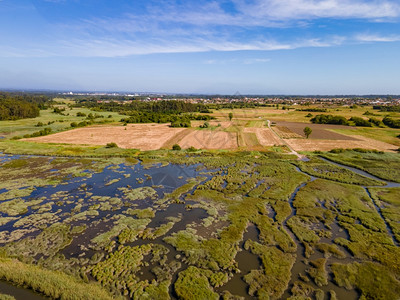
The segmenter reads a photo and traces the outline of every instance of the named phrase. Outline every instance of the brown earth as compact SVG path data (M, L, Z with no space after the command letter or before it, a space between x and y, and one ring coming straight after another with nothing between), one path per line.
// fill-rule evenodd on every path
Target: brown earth
M222 121L210 120L208 122L210 126L216 126L221 125L217 128L221 129L224 129L228 127L233 125L233 122L231 121ZM204 121L191 121L191 124L193 128L199 127L199 126L204 124L206 122Z
M234 149L238 147L237 138L237 133L219 131L215 130L214 131L210 130L193 130L190 134L186 135L178 144L184 149L188 148L192 146L198 149Z
M129 124L125 126L99 126L80 128L45 136L27 139L28 141L48 143L59 143L101 145L114 142L121 148L133 148L143 150L154 150L162 148L170 149L173 144L178 144L185 149L192 146L199 149L237 149L240 138L242 146L248 148L282 145L284 143L268 128L243 128L243 132L226 132L221 130L233 124L229 122L221 122L221 127L214 130L199 130L184 128L172 128L165 124ZM316 150L327 151L336 148L356 148L375 149L385 151L395 151L398 147L393 145L361 136L348 136L328 131L329 127L340 128L350 128L345 126L309 124L313 131L309 139L299 138L289 138L285 140L295 151L312 151ZM278 122L296 133L302 133L305 124L298 123Z
M328 151L337 148L354 148L375 149L381 151L395 152L398 147L387 143L375 140L360 136L353 136L358 139L348 140L342 140L312 139L287 139L285 140L294 150L299 151L313 151L317 150L322 151Z
M56 133L51 135L27 139L29 141L48 143L90 144L91 145L105 145L108 143L115 142L120 148L133 148L143 150L153 150L160 149L165 143L176 135L188 129L182 128L172 128L165 124L129 124L126 126L101 126L80 128L64 132Z
M259 142L262 146L268 146L281 145L284 143L268 128L246 128L245 127L244 132L248 132L255 133L257 138Z
M329 129L350 129L355 127L339 125L321 124L311 124L292 122L276 121L277 127L285 127L294 133L300 136L305 137L304 133L303 131L305 127L309 127L313 130L309 138L310 139L334 140L358 140L353 136L349 136L329 131Z
M179 144L180 141L185 137L190 134L193 130L187 128L180 132L176 134L169 139L163 144L161 148L167 149L171 149L175 144Z
M255 119L264 117L268 117L268 115L281 115L286 114L289 112L285 110L279 110L264 108L255 108L253 109L240 109L232 111L228 110L220 111L215 110L213 114L212 114L214 117L228 119L229 112L233 112L233 119Z
M291 130L287 127L283 126L274 126L273 129L280 137L285 139L294 138L302 138L302 136Z

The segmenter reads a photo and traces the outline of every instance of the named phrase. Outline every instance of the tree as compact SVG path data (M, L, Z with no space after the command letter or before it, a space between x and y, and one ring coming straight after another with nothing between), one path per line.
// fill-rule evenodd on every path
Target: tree
M312 132L312 129L309 127L305 127L303 131L306 136L307 140L309 136Z
M232 121L233 115L233 114L231 111L228 116L230 121Z
M105 147L108 148L118 148L118 145L114 142L110 142L112 143L107 143Z
M172 150L181 150L181 149L180 145L176 144L175 143L172 147Z

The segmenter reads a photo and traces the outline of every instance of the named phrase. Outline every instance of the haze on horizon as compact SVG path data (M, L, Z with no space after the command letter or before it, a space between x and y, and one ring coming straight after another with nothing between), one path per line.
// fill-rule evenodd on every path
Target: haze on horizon
M237 91L243 94L400 94L399 76L400 62L400 2L395 0L253 0L189 1L75 0L0 0L0 88L105 91L152 91L176 93L206 93L233 94Z

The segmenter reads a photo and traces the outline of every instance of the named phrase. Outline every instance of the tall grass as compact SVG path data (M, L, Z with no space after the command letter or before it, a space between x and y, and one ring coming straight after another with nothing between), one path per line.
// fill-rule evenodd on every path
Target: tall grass
M28 264L25 264L15 259L3 258L0 258L0 278L17 286L23 286L54 299L69 299L73 300L80 299L113 299L109 294L98 285L94 283L86 283L76 278L57 271L52 271L41 269L40 267Z

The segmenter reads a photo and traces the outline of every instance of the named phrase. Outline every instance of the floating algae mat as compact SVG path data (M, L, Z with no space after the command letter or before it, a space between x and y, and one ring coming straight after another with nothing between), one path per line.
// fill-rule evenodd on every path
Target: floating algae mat
M399 244L400 188L386 185L386 180L372 179L315 156L306 162L298 162L287 156L271 153L190 153L178 151L173 155L144 154L136 159L115 158L107 159L0 155L0 279L8 283L0 285L0 292L18 298L22 287L40 293L37 297L106 299L116 297L139 299L282 299L351 299L366 298L395 299L400 293L400 251ZM382 154L385 161L398 158ZM61 283L68 283L65 288L53 289ZM43 276L42 280L33 279L33 273Z

